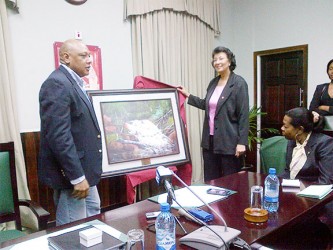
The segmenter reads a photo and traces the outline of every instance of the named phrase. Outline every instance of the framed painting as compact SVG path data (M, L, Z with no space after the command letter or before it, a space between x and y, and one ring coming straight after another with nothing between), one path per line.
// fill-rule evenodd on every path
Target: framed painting
M84 89L89 90L102 90L103 88L102 72L101 55L101 50L98 46L88 45L87 46L91 54L92 63L92 67L90 68L89 75L86 76L82 78L84 81ZM62 42L54 42L54 51L55 63L55 67L58 68L60 64L59 51L62 44Z
M142 89L116 90L86 91L95 110L98 122L102 133L103 157L103 177L124 174L130 172L157 167L158 165L171 166L176 166L187 162L190 160L187 140L182 120L179 113L178 98L178 94L176 89L163 88L165 89Z

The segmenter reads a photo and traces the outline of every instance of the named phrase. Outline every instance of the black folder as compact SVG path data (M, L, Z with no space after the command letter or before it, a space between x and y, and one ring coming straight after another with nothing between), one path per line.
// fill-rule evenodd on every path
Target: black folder
M47 238L50 249L55 250L98 250L121 249L125 249L126 243L102 231L102 243L97 244L90 247L86 247L80 243L80 239L79 232L94 227L91 225L79 229L55 236L49 237Z

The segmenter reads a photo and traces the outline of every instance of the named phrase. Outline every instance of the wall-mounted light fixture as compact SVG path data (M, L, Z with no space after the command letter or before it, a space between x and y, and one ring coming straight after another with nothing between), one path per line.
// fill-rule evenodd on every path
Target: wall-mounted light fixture
M83 4L88 0L64 0L67 2L74 5L79 5Z

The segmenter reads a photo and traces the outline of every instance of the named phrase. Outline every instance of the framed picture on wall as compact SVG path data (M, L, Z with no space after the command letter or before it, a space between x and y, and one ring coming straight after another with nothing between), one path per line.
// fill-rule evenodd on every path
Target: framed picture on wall
M135 171L152 168L162 165L167 166L174 166L182 164L189 161L189 153L187 140L185 135L183 123L179 113L178 98L178 94L176 89L163 88L165 89L141 89L117 90L87 91L95 110L102 134L103 154L103 176L108 176L119 175Z
M84 88L87 90L102 90L103 88L102 72L101 55L101 50L98 46L88 45L87 46L91 54L92 63L92 67L90 68L89 75L82 78L83 79L85 83ZM62 42L54 42L54 49L55 67L58 68L60 64L59 51L62 44Z

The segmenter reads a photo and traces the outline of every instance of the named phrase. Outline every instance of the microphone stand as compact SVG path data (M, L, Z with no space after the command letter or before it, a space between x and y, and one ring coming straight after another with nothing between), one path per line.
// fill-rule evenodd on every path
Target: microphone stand
M170 206L170 212L174 218L177 223L183 231L185 235L186 233L187 235L187 232L177 217L171 213L171 207L173 202L173 198L172 198L173 196L169 193L171 192L168 188L167 191L168 189L167 194L167 202ZM156 223L151 223L153 224L148 225L148 229L152 226L156 225L154 224ZM174 201L178 204L176 200Z
M199 196L182 180L171 170L168 171L171 173L163 172L165 168L166 167L160 166L160 170L163 174L164 178L169 175L172 175L176 178L194 195L202 202L212 211L220 218L224 226L210 226L206 223L194 217L194 221L204 226L181 238L180 241L183 244L199 249L201 248L202 244L211 244L210 240L212 235L211 233L215 234L222 241L222 245L216 244L217 249L229 249L229 244L238 242L241 239L237 236L241 233L238 229L228 228L226 223L222 216L206 202ZM171 205L173 200L188 214L190 213L185 209L177 202L173 189L168 180L164 180L164 185L167 191L167 202ZM186 234L185 230L180 223L178 219L174 216L177 222ZM161 177L160 176L159 172L156 178L158 183L160 183L157 177ZM243 246L248 243L241 241ZM202 241L202 237L205 237L204 241Z
M184 186L190 190L193 195L194 195L209 208L220 218L223 223L225 228L225 232L228 232L228 228L226 223L222 216L206 202L191 189L191 187L190 187L182 180L172 171L170 170L172 172L173 176L175 176Z
M176 216L172 214L174 217L174 218L185 234L187 234L187 232L179 220ZM168 202L170 206L170 210L171 210L172 202L173 198L172 200L172 195L170 195L170 191L168 190L167 198L167 202Z

